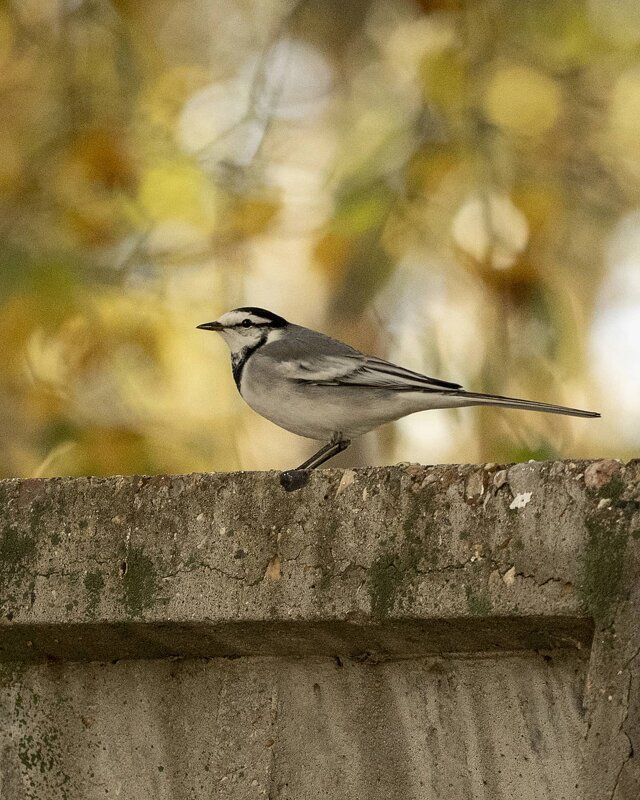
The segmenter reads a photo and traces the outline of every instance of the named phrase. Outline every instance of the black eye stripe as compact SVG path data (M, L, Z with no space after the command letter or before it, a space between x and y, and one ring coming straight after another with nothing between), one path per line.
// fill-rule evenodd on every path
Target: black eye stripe
M253 327L265 327L271 324L269 321L257 321L251 320L247 318L235 324L231 327L242 327L246 328Z

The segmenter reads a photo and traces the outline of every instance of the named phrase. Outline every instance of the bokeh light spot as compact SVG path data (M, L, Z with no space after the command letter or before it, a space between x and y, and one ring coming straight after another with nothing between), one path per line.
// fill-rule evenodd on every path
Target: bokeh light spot
M488 117L497 125L522 136L538 136L547 132L555 123L561 111L561 91L554 80L529 67L521 66L507 66L496 69L487 88L484 105Z
M527 246L529 231L526 219L522 213L512 202L509 197L493 193L485 195L475 194L467 199L455 215L452 225L452 235L457 246L478 263L487 263L495 269L500 270L509 269Z

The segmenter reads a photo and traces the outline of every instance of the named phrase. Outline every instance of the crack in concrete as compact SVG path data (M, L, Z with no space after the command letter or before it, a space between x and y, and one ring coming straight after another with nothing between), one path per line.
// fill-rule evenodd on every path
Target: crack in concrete
M615 797L621 777L626 766L634 755L634 749L632 741L629 735L625 729L625 725L628 719L629 711L629 701L633 678L631 671L629 669L628 681L625 696L624 704L625 712L618 729L618 733L623 734L627 740L628 746L627 755L623 760L617 773L613 788L610 796L611 800L615 800Z
M56 577L69 578L87 574L87 561L76 560L76 561L67 562L71 565L76 564L79 568L75 570L63 569L54 569L46 571L35 570L30 573L33 577L48 579L52 577ZM96 565L107 568L114 565L111 560L103 561L92 558L91 565Z
M573 586L573 583L553 576L547 578L541 581L533 574L527 574L523 572L516 572L513 578L520 578L528 580L533 580L536 585L541 588L551 583L556 583L563 587Z
M258 586L264 579L264 572L266 571L269 561L268 559L263 569L261 577L249 582L244 575L234 574L212 565L204 561L194 562L188 565L184 565L171 572L162 574L159 576L161 580L168 580L179 576L183 574L190 574L202 569L206 571L215 573L234 581L242 582L247 586Z
M640 646L634 653L625 663L624 667L627 669L629 668L634 660L640 656Z

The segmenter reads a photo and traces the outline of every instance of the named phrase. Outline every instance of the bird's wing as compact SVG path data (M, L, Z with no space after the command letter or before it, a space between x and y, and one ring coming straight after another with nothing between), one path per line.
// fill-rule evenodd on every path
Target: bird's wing
M428 377L375 357L367 357L356 352L352 354L330 355L310 355L280 362L278 369L287 378L312 385L335 386L358 386L372 388L391 389L397 391L421 391L452 392L459 391L462 387L456 384Z
M363 373L371 383L371 385L389 386L396 389L413 389L437 391L458 391L462 389L462 385L426 376L395 364L373 356L366 356Z
M291 325L288 336L265 345L259 352L264 356L272 359L270 368L288 379L313 385L336 386L357 386L404 391L432 391L441 393L456 392L462 389L460 385L428 377L373 356L367 356L350 346L314 331Z
M291 359L279 362L277 368L282 375L292 380L317 385L336 385L351 382L360 373L364 366L365 360L363 356L346 354L342 355L320 355L316 354Z

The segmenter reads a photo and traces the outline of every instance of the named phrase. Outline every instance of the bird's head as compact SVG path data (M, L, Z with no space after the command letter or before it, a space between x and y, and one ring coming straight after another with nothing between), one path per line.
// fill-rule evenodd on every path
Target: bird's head
M251 349L280 337L282 331L288 324L286 320L270 311L255 307L242 307L224 313L218 320L198 325L199 329L215 331L221 335L227 344L232 354L237 354L247 349Z

